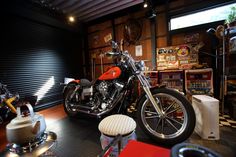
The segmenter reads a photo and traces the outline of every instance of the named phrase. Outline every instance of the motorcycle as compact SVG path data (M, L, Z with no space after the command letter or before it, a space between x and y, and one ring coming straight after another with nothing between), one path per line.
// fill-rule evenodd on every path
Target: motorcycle
M22 98L21 99L18 93L12 93L8 90L7 85L0 83L0 124L4 123L6 121L11 119L15 117L17 113L17 111L16 107L23 106L28 103L29 103L32 105L34 105L35 104L37 100L37 96L26 96ZM23 110L24 112L22 113L27 114L29 114ZM24 107L23 108L24 110Z
M19 99L19 95L17 94L13 94L7 89L7 85L5 85L1 83L0 84L0 124L1 124L8 118L16 115L16 113L15 102Z
M63 92L64 102L63 104L65 112L71 117L73 117L79 113L83 113L92 116L100 117L108 114L119 113L126 114L128 109L132 103L133 94L133 90L136 78L143 90L143 92L136 101L137 115L137 121L141 128L146 134L157 142L162 144L173 145L183 141L191 135L194 129L196 120L194 111L192 106L185 96L173 89L166 88L165 86L159 86L151 87L149 82L143 72L145 65L143 61L135 61L129 53L119 48L118 43L112 41L112 51L105 54L114 57L116 66L113 67L104 73L96 80L92 82L86 79L74 80L68 83L65 87Z

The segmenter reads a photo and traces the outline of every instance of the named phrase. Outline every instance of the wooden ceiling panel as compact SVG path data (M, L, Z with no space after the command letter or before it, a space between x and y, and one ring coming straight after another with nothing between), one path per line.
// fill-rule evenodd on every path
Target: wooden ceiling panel
M65 14L74 16L78 21L82 22L86 22L97 19L98 18L127 8L144 2L144 0L32 0L30 1L37 3L42 5L40 6L47 6L48 9L55 10L61 12Z
M132 6L141 3L139 2L144 0L137 0L134 2L135 1L128 3L120 3L121 5L114 7L112 7L108 9L105 11L103 9L102 13L101 11L98 11L98 13L96 15L94 14L91 15L86 17L88 19L84 19L85 22L90 21L103 16L116 12L121 10Z
M81 7L77 7L77 9L73 12L72 13L72 14L77 15L83 12L83 11L90 10L97 6L97 5L106 3L106 0L96 0L94 1L93 1L89 3L88 3L85 5Z
M96 11L104 8L108 8L110 5L114 5L114 2L119 2L119 0L111 0L105 3L99 3L98 5L94 6L93 7L93 8L85 10L85 11L79 13L79 17L84 16L85 16L92 13Z
M65 8L67 11L71 13L77 10L77 9L82 7L88 4L89 3L93 2L95 0L77 0L77 3L67 8Z

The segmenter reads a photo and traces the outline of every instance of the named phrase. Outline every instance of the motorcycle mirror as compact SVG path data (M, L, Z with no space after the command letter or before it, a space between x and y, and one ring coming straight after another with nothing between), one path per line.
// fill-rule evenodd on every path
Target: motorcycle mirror
M111 41L113 42L110 44L112 44L112 48L115 49L119 48L118 47L118 45L115 41Z

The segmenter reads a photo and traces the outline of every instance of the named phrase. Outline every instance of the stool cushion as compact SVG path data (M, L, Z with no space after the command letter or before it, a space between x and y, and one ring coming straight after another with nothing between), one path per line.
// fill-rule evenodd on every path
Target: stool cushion
M134 131L136 127L136 122L131 117L124 115L118 114L114 114L116 115L112 115L105 118L100 122L98 127L101 133L102 133L109 136L115 136L119 134L124 135L128 134Z

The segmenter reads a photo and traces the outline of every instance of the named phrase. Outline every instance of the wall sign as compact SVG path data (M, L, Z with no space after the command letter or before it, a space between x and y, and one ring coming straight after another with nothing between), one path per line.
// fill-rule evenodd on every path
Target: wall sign
M142 56L142 45L139 45L135 46L135 55L138 56Z
M112 40L112 36L110 32L109 35L108 33L105 37L104 35L104 39L105 43L106 43Z
M198 64L198 48L197 50L193 49L196 47L192 47L191 44L185 44L183 45L173 46L161 48L157 48L157 70L176 69L190 69L193 65Z

